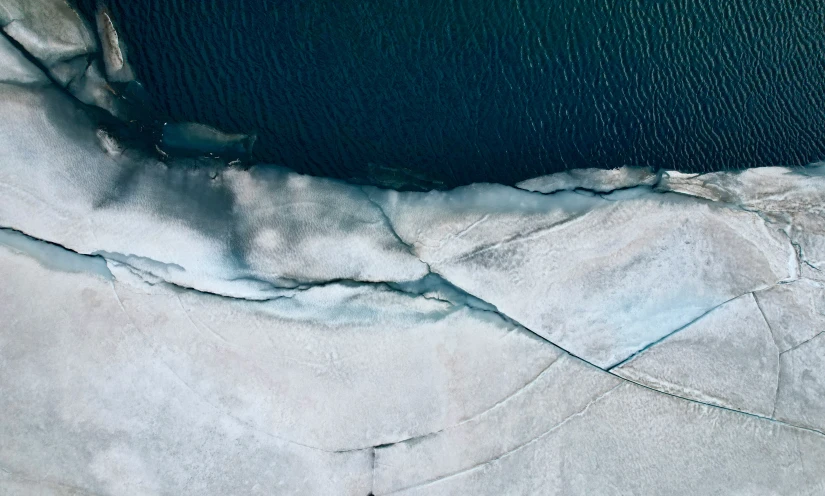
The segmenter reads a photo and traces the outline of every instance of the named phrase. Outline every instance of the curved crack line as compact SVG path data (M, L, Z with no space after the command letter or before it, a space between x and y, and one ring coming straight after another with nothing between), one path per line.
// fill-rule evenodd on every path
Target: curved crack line
M641 387L651 392L668 396L675 399L704 406L710 408L720 409L732 413L741 414L761 420L772 422L789 428L802 430L825 437L825 432L763 416L684 397L657 389L624 377L618 376L611 372L605 372L619 379L619 383L590 401L582 410L566 418L535 438L492 458L453 473L424 481L413 485L394 490L386 494L395 494L412 489L416 489L427 486L480 469L503 458L507 457L533 443L537 442L555 431L574 418L584 415L589 408L610 394L620 386L629 385Z
M553 426L536 437L517 446L491 459L476 464L472 466L450 474L392 491L385 494L394 494L412 489L416 489L427 486L471 472L478 470L487 465L509 456L535 443L548 436L575 418L581 417L595 404L602 400L618 388L624 384L620 382L603 393L592 399L582 409L566 418Z
M776 384L774 393L773 406L771 412L770 418L775 418L776 411L779 397L779 393L781 382L782 370L781 361L782 351L780 351L779 341L778 340L775 332L763 309L756 292L751 293L764 322L768 328L774 343L777 353L777 365Z
M822 335L825 334L825 331L820 331L820 332L809 338L786 350L780 353L780 357L785 354L789 352L793 351L810 342Z
M606 369L595 364L575 354L563 347L520 323L499 310L493 305L458 286L455 287L487 304L494 310L482 309L478 310L495 313L505 320L532 334L542 341L563 351L575 358L593 367L609 374L623 381L635 384L649 390L686 401L741 414L773 422L790 427L799 429L825 436L825 432L799 425L756 414L714 404L707 403L657 389L648 386L618 375L612 370L638 354L638 352L618 364ZM774 285L749 291L726 301L715 306L687 324L673 331L656 342L659 342L688 327L716 309L731 301L754 292L769 289L787 282L781 281ZM825 333L823 330L816 337Z
M795 424L769 417L736 409L685 397L657 389L634 380L616 375L619 378L625 381L644 388L651 391L685 401L713 408L719 409L778 424L791 428L803 430L817 435L825 437L825 432L815 429Z
M379 449L384 448L398 444L403 444L409 442L413 442L435 436L476 420L492 411L501 407L519 395L536 382L555 365L561 361L560 359L566 355L563 351L560 355L534 377L510 394L501 399L489 407L479 412L456 423L428 433L409 437L401 440L373 446L373 448Z
M156 354L151 355L166 369L188 390L199 399L208 405L220 415L223 415L243 425L253 431L280 442L296 445L305 448L328 453L339 453L351 451L360 451L363 449L340 451L330 450L306 444L265 431L247 421L239 418L208 400L191 386L161 357ZM125 308L114 285L114 282L110 281L112 291L124 315L127 319L143 338L148 341L151 349L158 349L160 346L139 327Z

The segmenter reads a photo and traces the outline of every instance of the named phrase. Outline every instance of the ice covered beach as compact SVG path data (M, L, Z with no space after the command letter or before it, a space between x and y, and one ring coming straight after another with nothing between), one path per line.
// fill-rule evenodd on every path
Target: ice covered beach
M507 186L481 183L444 192L398 192L306 176L270 166L239 168L204 159L165 160L124 143L100 126L91 107L118 117L125 111L115 85L130 73L116 38L103 22L100 35L60 0L0 0L0 251L0 495L112 494L491 495L666 494L825 495L825 167L763 168L698 175L632 169L571 171Z

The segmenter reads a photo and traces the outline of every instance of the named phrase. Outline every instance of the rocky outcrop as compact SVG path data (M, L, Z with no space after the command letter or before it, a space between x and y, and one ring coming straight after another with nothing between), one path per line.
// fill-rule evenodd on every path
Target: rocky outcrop
M127 49L117 32L108 8L101 4L96 14L96 22L98 35L101 42L102 57L106 72L106 76L108 80L121 83L127 83L135 79L134 73L127 59L126 53Z

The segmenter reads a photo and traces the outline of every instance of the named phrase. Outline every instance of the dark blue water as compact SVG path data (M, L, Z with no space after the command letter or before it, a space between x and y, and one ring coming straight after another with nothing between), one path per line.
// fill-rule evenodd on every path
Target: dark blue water
M511 182L568 168L639 165L697 171L808 163L825 158L825 2L801 0L738 0L697 2L684 0L326 0L279 2L268 0L110 0L113 15L130 48L130 58L152 98L155 113L165 120L205 122L228 131L258 133L254 158L312 174L349 178L396 171L401 175L423 176L450 186L477 181Z

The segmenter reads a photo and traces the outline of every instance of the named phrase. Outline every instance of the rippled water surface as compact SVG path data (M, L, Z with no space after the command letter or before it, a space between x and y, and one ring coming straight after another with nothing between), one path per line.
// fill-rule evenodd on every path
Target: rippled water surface
M825 158L825 2L809 0L738 0L701 2L669 0L353 0L276 2L269 0L111 0L110 7L130 47L130 57L163 119L205 122L233 132L257 132L256 159L284 165L309 173L347 178L403 169L402 175L424 176L449 185L480 181L510 182L567 168L633 165L702 170L808 163Z

